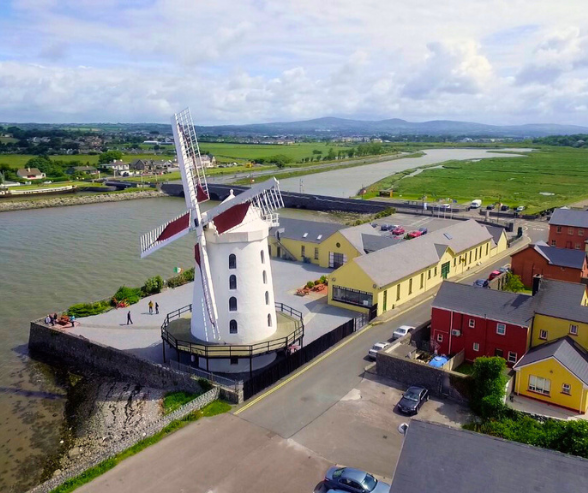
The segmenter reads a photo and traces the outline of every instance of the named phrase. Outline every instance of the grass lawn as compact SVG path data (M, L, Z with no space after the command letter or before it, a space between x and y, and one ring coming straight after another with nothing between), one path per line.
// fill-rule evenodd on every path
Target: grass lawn
M525 157L487 158L477 162L467 161L449 161L443 164L443 168L428 169L415 176L396 180L394 184L395 196L406 198L419 198L426 195L430 201L449 197L460 202L467 202L477 198L487 204L499 201L513 207L523 205L530 214L549 208L573 203L588 197L588 150L563 147L545 147L530 153ZM393 176L378 183L381 189L386 189Z
M174 421L158 433L153 436L143 440L112 458L108 459L93 467L78 476L68 480L62 485L52 490L50 493L68 493L89 482L113 468L119 463L129 457L133 456L151 445L155 444L168 435L203 417L210 417L227 412L232 408L227 402L217 400L204 407L203 409L191 413L181 420Z
M178 391L176 392L169 392L165 394L163 401L164 414L168 414L174 411L183 405L191 401L200 395L200 394Z
M454 370L455 371L459 373L461 373L465 375L471 375L473 374L474 366L472 363L466 362L464 361L459 367Z

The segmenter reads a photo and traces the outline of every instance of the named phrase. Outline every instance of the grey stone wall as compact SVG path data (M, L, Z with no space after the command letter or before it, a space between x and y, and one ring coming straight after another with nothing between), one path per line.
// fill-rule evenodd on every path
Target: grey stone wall
M184 405L175 411L163 417L157 421L137 430L133 435L123 440L112 443L110 447L88 461L79 464L72 468L58 474L54 477L29 491L29 493L47 493L64 483L64 482L81 474L85 471L118 454L131 447L142 440L155 435L172 422L183 418L193 411L199 410L219 397L219 389L215 387L213 389Z
M376 362L376 370L378 375L395 380L406 386L415 385L426 387L432 395L437 397L448 398L461 403L468 403L469 391L471 383L471 377L454 372L447 371L429 366L423 363L406 358L401 358L381 351L377 353Z

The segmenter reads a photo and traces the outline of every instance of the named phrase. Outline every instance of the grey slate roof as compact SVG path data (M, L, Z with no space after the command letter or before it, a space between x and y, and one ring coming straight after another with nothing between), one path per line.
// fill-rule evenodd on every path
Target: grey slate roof
M577 250L565 248L559 248L547 245L545 242L538 242L531 247L551 264L557 266L579 269L583 267L586 256L586 252L582 250Z
M361 225L352 227L348 227L340 230L341 234L361 253L365 252L365 249L362 236L366 235L372 236L376 235L380 237L379 233L375 232L373 227L370 224L366 223Z
M561 209L555 209L551 216L549 223L550 225L565 226L585 228L588 228L588 211L567 209L559 208Z
M312 221L280 217L279 226L271 228L270 234L275 235L278 230L280 233L280 237L289 239L309 242L319 244L335 233L345 228L343 224ZM307 236L303 237L305 233Z
M369 253L385 248L403 241L402 239L395 239L391 237L387 236L383 236L379 234L362 234L361 238L363 245L363 249L365 253Z
M432 308L439 308L472 315L483 317L500 322L509 323L528 327L533 317L534 298L528 295L475 287L470 285L456 283L445 281L441 286L432 304Z
M586 491L586 479L588 475L588 460L552 451L438 424L430 423L412 419L406 433L390 491L392 493L574 493Z
M495 226L486 226L491 235L492 235L494 244L497 245L502 235L505 231L504 228Z
M558 361L586 385L588 385L588 351L577 344L571 337L568 336L540 345L529 350L525 355L514 367L515 369L532 364L545 359L552 357Z
M583 297L587 287L583 284L566 282L555 280L542 279L539 290L534 297L535 313L573 321L588 323L588 307L582 305Z
M428 234L356 258L352 260L379 286L384 286L404 278L418 271L437 264L440 260L439 245L449 247L457 254L482 243L492 238L486 227L482 226L473 220L468 220Z

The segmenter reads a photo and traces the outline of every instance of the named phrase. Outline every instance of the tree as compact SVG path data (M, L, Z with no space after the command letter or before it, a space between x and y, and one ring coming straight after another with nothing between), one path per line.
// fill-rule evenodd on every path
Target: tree
M474 381L470 403L472 410L484 418L497 417L503 409L504 403L506 380L504 373L506 366L505 360L500 357L497 356L493 357L479 357L474 362L473 377Z
M520 276L512 274L510 271L506 275L506 281L504 285L504 290L513 292L517 292L524 291L525 287L520 278Z
M293 160L293 159L285 155L280 154L280 155L271 156L267 158L266 159L267 162L274 164L279 168L283 168L288 164L294 161Z
M119 160L122 159L122 152L118 151L110 150L112 151L107 151L100 154L98 159L98 163L101 164L106 164L111 162L115 160Z
M330 148L328 153L326 157L327 157L328 160L335 160L336 156L335 152L333 148Z

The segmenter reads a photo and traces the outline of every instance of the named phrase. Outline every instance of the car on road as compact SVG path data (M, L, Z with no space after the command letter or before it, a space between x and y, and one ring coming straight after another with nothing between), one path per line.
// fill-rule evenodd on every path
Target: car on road
M393 332L393 340L403 337L410 333L414 331L415 327L407 325L403 325L399 327Z
M412 239L415 238L422 236L423 233L420 231L410 231L412 232L408 233L408 238Z
M498 271L501 273L509 272L510 270L511 265L509 264L505 264L505 265L499 268Z
M493 210L495 208L494 204L489 204L491 205L487 205L486 209L489 210Z
M524 211L525 207L523 206L519 206L516 208L516 212L520 213L520 212Z
M503 273L499 270L495 270L491 272L488 278L489 282L490 281L501 275Z
M390 225L386 224L381 224L380 226L380 230L382 231L386 231L390 230Z
M501 211L507 211L509 210L509 206L507 205L502 205L500 208Z
M401 227L399 227L392 230L392 234L397 236L405 234L405 229Z
M429 392L426 388L417 386L410 386L404 393L397 406L399 412L408 415L416 415L421 406L427 401L429 400Z
M488 287L489 283L490 282L486 279L477 279L473 284L474 287L481 287L485 288Z
M390 345L388 342L378 342L377 344L376 342L368 352L368 357L371 359L375 360L376 358L376 354Z
M428 233L428 229L426 227L422 227L417 231L420 231L422 235L424 235Z
M390 489L390 484L379 481L370 474L362 470L348 467L339 467L335 466L330 468L326 473L324 481L328 486L353 493L388 493Z
M324 481L321 481L315 488L312 493L346 493L346 490L336 489L330 487L328 483Z

